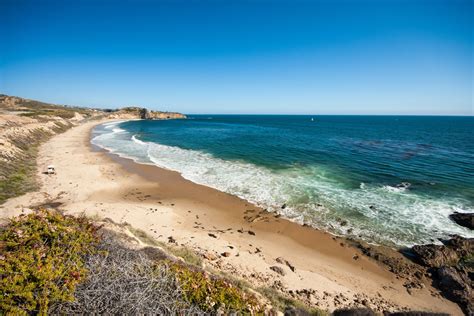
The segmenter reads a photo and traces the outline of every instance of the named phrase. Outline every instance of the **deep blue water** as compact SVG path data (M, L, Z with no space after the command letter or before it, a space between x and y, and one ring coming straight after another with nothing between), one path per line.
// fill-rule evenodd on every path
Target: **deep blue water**
M474 117L340 116L300 116L202 115L185 120L155 121L131 121L100 126L95 131L93 142L110 150L144 163L150 163L181 172L186 178L236 195L280 213L292 219L340 234L350 235L385 244L406 245L423 242L452 233L473 236L471 232L450 221L448 215L455 211L474 212Z

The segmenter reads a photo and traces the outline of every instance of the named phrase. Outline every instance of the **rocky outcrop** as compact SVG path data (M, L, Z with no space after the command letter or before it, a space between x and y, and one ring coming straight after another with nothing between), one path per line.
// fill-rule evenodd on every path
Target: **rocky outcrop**
M139 110L139 115L140 119L150 119L150 112L145 108L143 108Z
M340 309L336 310L333 312L333 316L376 316L377 314L372 310L368 308L349 308L347 309Z
M286 274L284 270L282 270L284 269L278 266L271 266L270 269L278 274L282 276L285 276Z
M473 289L474 285L473 281L474 277L474 238L465 238L455 235L451 239L442 241L443 245L437 245L431 244L414 246L411 250L415 260L426 267L433 274L434 283L442 292L447 297L460 305L460 306L467 315L474 315L474 303Z
M449 316L449 314L443 313L428 312L420 311L404 311L400 312L384 312L384 316Z
M412 248L412 250L418 262L425 266L435 268L439 268L443 266L448 266L455 265L459 260L459 255L455 250L444 245L439 245L430 244L426 245L417 245Z
M114 111L109 114L109 118L118 119L148 119L155 120L178 119L184 119L187 117L183 114L175 112L171 112L151 111L145 108L135 107L127 107L116 111Z
M424 273L426 269L416 264L409 260L401 254L394 253L391 249L384 247L374 247L374 246L359 242L354 242L354 245L365 255L373 259L387 267L388 270L393 273L398 277L417 282L417 286L421 284L420 281L423 277Z
M472 289L473 281L469 277L465 270L453 267L444 266L437 270L438 286L448 298L458 303L468 315L474 315L474 297Z
M458 225L466 227L472 230L474 229L474 213L463 213L455 212L449 216L451 220L452 220L458 224Z
M464 238L460 236L454 235L451 239L443 240L443 245L425 244L427 245L417 245L412 247L412 251L417 261L428 268L440 268L444 266L456 266L460 261L473 255L474 253L474 239L470 238Z
M288 266L292 272L295 272L295 267L287 260L281 257L279 257L275 259L276 261L277 262L284 265Z
M444 245L453 249L457 252L461 259L470 256L472 256L474 251L474 238L465 238L457 235L453 235L450 239L444 240L442 241Z
M423 280L428 277L432 278L434 286L440 289L445 297L459 304L459 305L467 315L474 315L474 298L472 293L474 274L474 239L453 235L450 239L442 240L442 244L435 244L417 245L409 249L404 249L400 251L406 258L396 256L389 252L386 253L384 247L375 247L355 242L355 246L359 248L363 254L376 260L384 265L399 278L405 279L404 285L408 293L423 287ZM411 315L423 315L416 312L411 312ZM407 256L412 261L407 261Z
M3 107L10 110L15 110L21 103L23 99L17 97L5 95L0 95L0 103L2 106Z
M164 119L183 119L187 118L186 115L180 113L174 112L166 112L154 111L150 111L150 118L153 119L163 120Z

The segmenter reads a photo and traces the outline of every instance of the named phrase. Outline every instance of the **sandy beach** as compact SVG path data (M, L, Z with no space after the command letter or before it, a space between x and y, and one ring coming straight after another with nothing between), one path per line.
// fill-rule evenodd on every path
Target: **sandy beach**
M246 280L255 286L275 287L313 305L330 310L347 306L367 306L377 310L397 310L404 309L443 312L455 315L463 315L458 305L441 297L438 291L432 287L427 278L423 288L408 293L403 281L379 263L365 256L346 240L308 227L304 227L268 213L260 208L234 196L188 181L175 172L148 165L137 164L130 160L109 154L92 146L90 142L90 130L99 122L88 122L73 128L62 134L56 136L40 147L38 162L41 189L7 201L0 209L3 218L29 211L33 206L48 203L55 203L71 214L85 214L92 217L108 218L117 223L127 223L144 231L157 240L187 246L202 255L207 266ZM43 175L44 167L51 164L55 166L57 175Z

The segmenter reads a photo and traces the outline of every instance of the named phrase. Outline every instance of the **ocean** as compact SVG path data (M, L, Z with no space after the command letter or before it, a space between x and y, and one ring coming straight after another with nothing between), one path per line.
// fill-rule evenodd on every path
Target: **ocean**
M451 221L448 216L454 212L474 212L474 117L374 116L297 116L275 115L192 115L186 120L150 121L127 121L107 123L97 126L92 133L92 143L124 157L132 158L138 163L152 164L181 173L184 178L238 196L299 223L303 223L341 235L362 239L372 243L394 246L404 246L435 241L453 234L474 238L473 232Z

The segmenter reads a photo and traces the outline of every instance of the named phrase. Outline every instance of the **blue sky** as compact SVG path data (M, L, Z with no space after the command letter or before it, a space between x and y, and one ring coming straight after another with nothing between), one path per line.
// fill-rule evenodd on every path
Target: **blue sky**
M0 92L54 103L104 107L139 105L157 109L196 113L349 114L440 114L473 115L473 2L456 0L442 1L376 0L370 1L274 1L266 0L244 1L144 1L0 0Z

